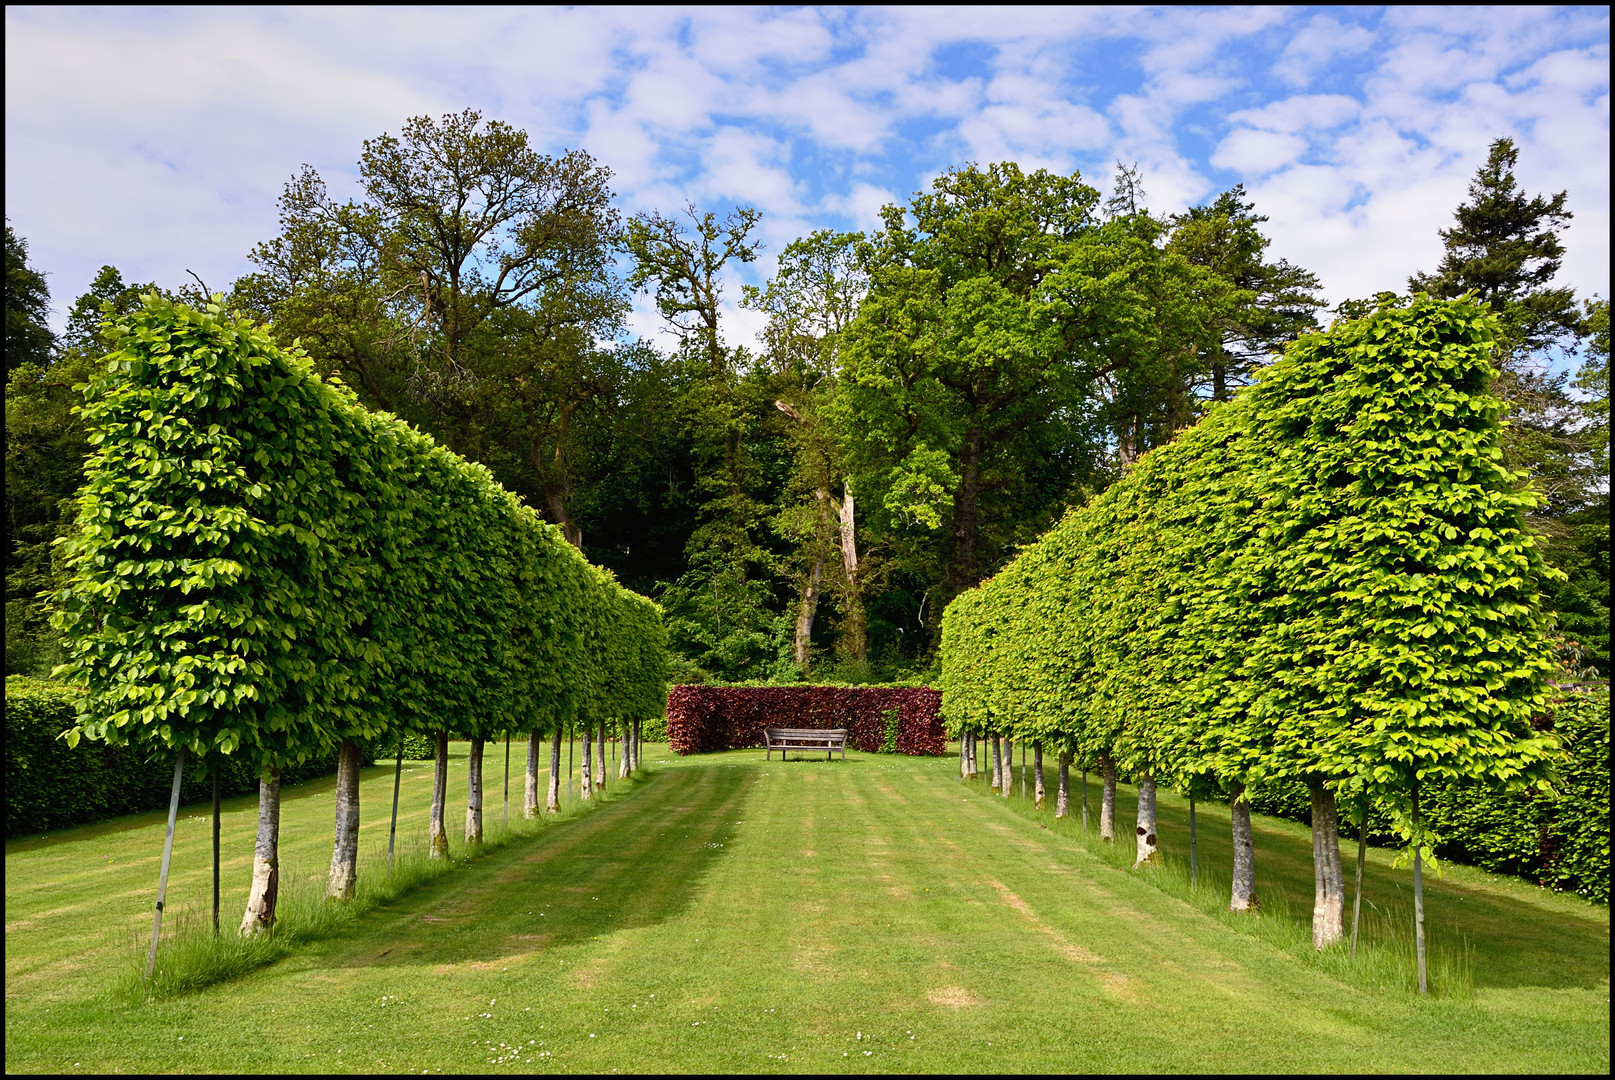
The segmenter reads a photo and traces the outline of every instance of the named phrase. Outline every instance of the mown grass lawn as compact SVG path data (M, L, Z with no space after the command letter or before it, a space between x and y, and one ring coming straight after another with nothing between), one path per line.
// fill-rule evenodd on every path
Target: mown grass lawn
M1272 934L1242 933L1164 871L1165 888L1119 867L1074 824L960 783L954 762L849 754L849 761L767 761L752 750L678 760L647 753L653 772L587 812L506 837L498 847L265 968L197 993L139 1002L113 990L148 929L163 819L151 814L6 845L6 1066L9 1071L1293 1071L1609 1071L1609 911L1457 867L1429 886L1437 947L1471 946L1474 985L1422 1002L1399 988L1369 989L1286 945L1281 925L1304 923L1312 883L1305 829L1260 819L1257 877ZM322 879L331 841L331 782L289 790L282 821L288 877ZM201 807L186 809L176 845L169 923L207 918L210 830ZM255 800L230 801L224 825L226 931L238 922L245 892ZM391 768L364 773L361 881L382 872ZM1202 807L1201 856L1210 891L1226 880L1227 809ZM1394 928L1408 874L1373 852L1367 889ZM406 774L402 834L415 847L424 833L431 770L422 763ZM1181 805L1163 797L1162 834L1168 852L1185 851ZM502 751L489 750L490 820L497 833ZM455 771L450 806L463 805L463 756Z

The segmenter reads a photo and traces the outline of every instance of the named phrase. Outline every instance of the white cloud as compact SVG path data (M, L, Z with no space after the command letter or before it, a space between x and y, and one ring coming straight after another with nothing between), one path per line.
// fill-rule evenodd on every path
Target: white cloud
M1520 183L1531 191L1569 190L1574 213L1563 277L1586 291L1609 292L1608 13L1600 9L1393 9L1360 17L1272 9L981 8L810 9L6 9L7 212L50 278L60 314L103 262L118 264L128 278L178 284L189 267L217 287L245 269L244 252L276 230L274 198L301 162L313 163L340 194L353 193L360 143L415 116L475 107L526 129L546 153L582 146L610 168L625 211L757 205L769 252L815 227L877 228L879 211L965 159L1082 170L1104 187L1115 161L1140 162L1151 207L1167 213L1242 180L1269 221L1275 251L1319 272L1334 299L1395 286L1440 256L1437 237L1492 138L1507 133L1521 144ZM771 265L771 254L734 280L754 280ZM736 314L734 341L746 337L749 315ZM953 72L944 57L976 57ZM635 326L656 323L641 303Z

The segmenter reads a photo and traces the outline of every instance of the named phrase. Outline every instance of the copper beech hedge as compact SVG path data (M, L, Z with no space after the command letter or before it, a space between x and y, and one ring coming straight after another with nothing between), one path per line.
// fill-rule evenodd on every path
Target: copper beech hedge
M849 746L864 752L880 752L885 744L889 710L898 710L897 753L912 755L942 755L946 746L940 714L941 694L935 689L824 686L732 687L701 685L674 686L668 696L667 719L670 748L680 754L765 746L764 729L771 726L817 729L849 728Z

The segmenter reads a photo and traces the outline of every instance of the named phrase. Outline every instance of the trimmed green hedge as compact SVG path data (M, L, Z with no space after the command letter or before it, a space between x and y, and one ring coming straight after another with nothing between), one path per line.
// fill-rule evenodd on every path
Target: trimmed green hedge
M1420 296L1295 341L1255 382L1170 443L1143 456L1114 485L1028 546L995 577L954 599L943 615L941 653L944 714L952 731L1001 731L1088 762L1108 753L1125 772L1180 787L1240 783L1255 793L1296 783L1321 784L1348 807L1365 792L1409 834L1412 791L1474 780L1519 791L1546 788L1562 755L1554 738L1531 727L1549 703L1552 653L1535 581L1552 575L1524 518L1538 500L1500 461L1501 402L1490 390L1497 322L1482 306ZM1442 843L1427 813L1419 829L1421 844Z
M658 606L620 586L489 474L393 416L367 411L340 381L324 379L306 354L213 303L197 309L148 294L139 309L104 326L114 349L88 388L84 417L92 447L75 530L62 547L73 580L58 596L68 681L85 689L75 738L223 753L281 769L327 754L343 739L394 745L400 734L448 730L478 736L656 715L665 693L665 634Z
M56 682L13 675L5 681L5 757L6 835L7 839L144 811L166 810L171 793L173 758L165 749L153 753L139 748L82 742L74 748L58 736L74 726L83 692ZM225 797L256 791L257 774L248 761L237 756L224 759L221 789ZM331 752L283 769L283 783L293 784L334 774L337 756ZM182 786L182 803L197 803L211 800L211 775L204 763L191 759ZM372 748L364 747L365 763L373 761Z

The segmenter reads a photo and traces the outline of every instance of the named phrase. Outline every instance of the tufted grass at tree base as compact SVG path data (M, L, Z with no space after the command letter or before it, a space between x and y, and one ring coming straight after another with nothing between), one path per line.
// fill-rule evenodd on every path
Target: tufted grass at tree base
M1154 880L1115 864L1124 851L1090 851L1070 825L962 784L955 760L849 753L848 761L763 761L760 750L676 757L647 746L648 776L560 823L510 835L339 926L297 925L305 881L322 879L334 812L328 780L287 791L284 828L287 887L284 956L206 989L134 999L112 987L135 934L147 930L162 833L160 814L69 830L7 846L6 1068L10 1071L556 1072L1459 1071L1608 1073L1608 909L1465 868L1449 867L1427 887L1438 951L1472 941L1472 975L1438 975L1438 996L1420 1000L1399 985L1392 941L1370 934L1391 961L1383 988L1294 948L1288 925L1307 922L1311 849L1303 826L1257 818L1259 931L1239 932L1197 894L1179 895L1174 861ZM209 824L195 806L182 815L170 895L178 937L165 934L163 955L206 924ZM363 774L360 889L380 884L392 770L378 767ZM225 912L236 923L249 866L251 799L225 807ZM421 762L405 771L401 840L423 833L431 769ZM1370 851L1368 896L1395 924L1404 869L1388 869L1389 852ZM1202 809L1201 872L1223 872L1226 818ZM1161 835L1173 860L1186 851L1180 804L1162 796ZM465 748L456 746L449 806L463 802ZM490 826L499 824L498 783L490 783ZM1125 789L1118 824L1132 827Z

